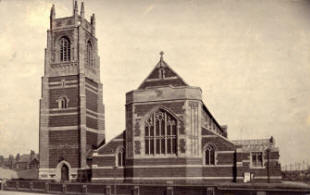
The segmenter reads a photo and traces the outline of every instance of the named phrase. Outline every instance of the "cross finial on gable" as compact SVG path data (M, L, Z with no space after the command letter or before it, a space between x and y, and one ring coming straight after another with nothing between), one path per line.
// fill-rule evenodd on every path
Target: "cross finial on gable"
M188 86L179 75L172 70L164 60L163 57L164 53L165 52L161 51L159 52L160 56L160 60L159 61L151 72L139 87L139 89L145 89L150 87L154 87L175 86L173 87L180 86Z
M160 55L159 70L159 77L160 79L165 78L165 71L163 67L163 58L164 52L162 51L161 50Z
M162 62L164 53L162 50L160 53L160 59Z

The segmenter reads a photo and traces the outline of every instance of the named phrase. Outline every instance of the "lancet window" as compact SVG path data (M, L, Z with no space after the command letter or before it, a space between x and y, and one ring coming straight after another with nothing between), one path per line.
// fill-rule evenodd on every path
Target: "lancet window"
M204 153L204 164L207 165L215 165L215 148L211 145L209 145L205 148Z

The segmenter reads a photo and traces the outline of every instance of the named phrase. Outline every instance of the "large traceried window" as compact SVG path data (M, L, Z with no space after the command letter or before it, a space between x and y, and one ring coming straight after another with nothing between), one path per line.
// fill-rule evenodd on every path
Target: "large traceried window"
M70 56L71 58L70 51L70 42L68 38L64 37L63 36L60 40L60 61L70 61Z
M159 110L151 114L149 118L145 121L145 154L148 155L155 155L176 154L177 152L177 120L170 114L166 111L162 109L159 109Z
M215 165L215 150L214 146L210 145L209 145L205 148L204 153L204 164L207 165Z
M94 65L93 64L93 58L92 49L92 45L90 41L88 41L87 44L87 49L86 60L86 64L90 66Z

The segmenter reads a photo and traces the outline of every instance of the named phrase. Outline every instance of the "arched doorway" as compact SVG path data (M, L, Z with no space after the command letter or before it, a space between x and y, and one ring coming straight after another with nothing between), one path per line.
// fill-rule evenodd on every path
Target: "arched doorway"
M73 178L71 178L72 173L72 169L70 164L68 164L70 163L64 160L61 161L57 164L55 172L56 174L55 180L59 182L68 181L69 181Z
M61 181L63 182L64 181L68 181L69 179L69 169L67 165L66 164L63 164L62 168L61 166Z

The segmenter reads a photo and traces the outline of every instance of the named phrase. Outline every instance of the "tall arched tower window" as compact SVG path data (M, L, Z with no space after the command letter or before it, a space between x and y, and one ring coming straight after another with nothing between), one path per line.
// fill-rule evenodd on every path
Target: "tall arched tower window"
M215 150L214 146L210 145L209 144L206 148L205 146L204 155L204 164L207 165L215 165Z
M60 61L70 61L70 56L71 58L70 51L70 42L68 38L66 37L62 37L60 40Z
M86 60L87 60L86 64L90 66L93 65L93 58L92 49L92 45L90 41L88 41L87 44L87 49Z
M148 155L173 154L177 154L177 121L175 117L174 117L166 111L162 109L159 109L159 110L151 114L149 118L145 121L145 154Z

